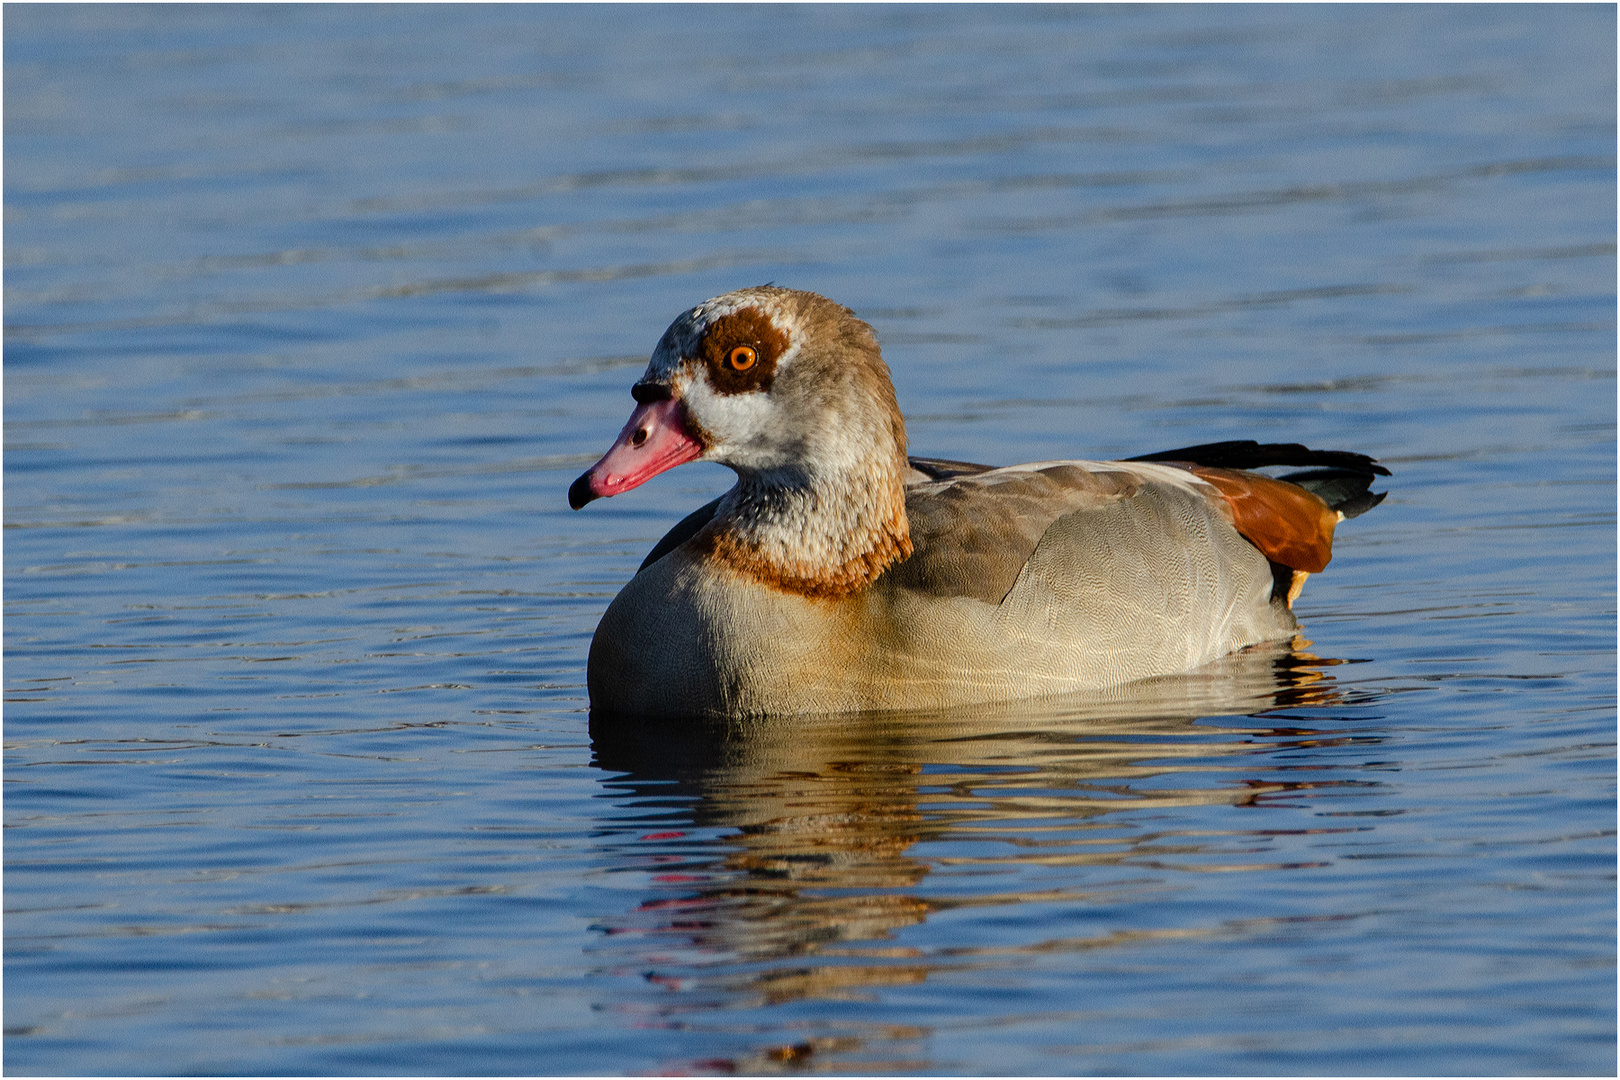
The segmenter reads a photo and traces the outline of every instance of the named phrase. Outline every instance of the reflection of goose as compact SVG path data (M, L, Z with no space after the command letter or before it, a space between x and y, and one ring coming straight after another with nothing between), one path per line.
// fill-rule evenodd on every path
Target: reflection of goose
M603 919L604 949L672 992L669 1008L698 1010L808 998L843 998L980 962L967 954L924 953L892 939L901 931L956 907L1021 905L1107 903L1162 895L1176 869L1279 870L1266 856L1268 818L1180 835L1165 820L1180 806L1254 804L1321 781L1317 772L1278 777L1277 752L1343 737L1298 715L1344 704L1344 694L1329 672L1336 663L1272 643L1242 651L1190 673L1046 701L935 711L684 720L655 725L626 724L597 713L590 725L596 766L614 773L603 786L633 806L634 839L616 839L614 858L626 866L679 874L652 884L643 904ZM1199 716L1263 714L1214 728L1194 722ZM1262 715L1273 708L1290 710L1282 728ZM724 832L717 839L694 838L692 830ZM1101 931L1103 945L1127 943Z
M1199 717L1249 715L1281 709L1319 709L1347 705L1346 693L1326 670L1346 663L1301 651L1311 644L1298 636L1293 642L1256 645L1190 672L1141 680L1125 686L1075 692L1034 702L1010 702L921 711L807 714L752 718L747 721L694 717L657 725L626 724L615 714L594 711L589 725L598 767L705 789L718 776L743 785L760 776L850 772L849 763L869 764L875 775L889 769L910 775L924 763L967 761L1037 765L1050 754L1067 761L1083 739L1088 769L1109 753L1109 734L1200 733L1189 723ZM1118 761L1175 758L1175 742L1154 742L1150 749L1122 745ZM1210 748L1200 740L1195 751L1206 756Z
M1306 575L1327 565L1335 523L1378 503L1368 486L1384 470L1364 455L1249 443L1210 444L1123 462L1059 461L999 468L907 458L905 428L875 337L850 311L814 294L764 286L726 294L684 313L664 334L633 394L640 403L614 445L569 491L573 506L627 490L686 460L726 463L739 477L732 491L689 516L665 537L609 607L594 637L589 662L590 697L597 710L660 716L931 708L1048 695L1190 669L1250 644L1288 638L1298 626L1289 607ZM1282 481L1240 470L1270 465L1310 466Z

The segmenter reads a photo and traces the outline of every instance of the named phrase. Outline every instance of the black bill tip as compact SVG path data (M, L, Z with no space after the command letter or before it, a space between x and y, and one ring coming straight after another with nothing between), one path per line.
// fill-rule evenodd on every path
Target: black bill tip
M590 473L588 472L575 480L571 485L568 491L569 506L576 511L582 508L599 496L590 489Z

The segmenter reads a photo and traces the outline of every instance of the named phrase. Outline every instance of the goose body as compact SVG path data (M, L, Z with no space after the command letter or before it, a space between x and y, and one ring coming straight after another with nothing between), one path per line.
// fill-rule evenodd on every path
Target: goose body
M1289 606L1305 575L1326 566L1335 523L1378 502L1366 489L1380 468L1362 455L1247 443L1212 444L1125 462L1053 461L998 468L907 457L904 425L874 334L848 310L814 294L766 286L725 294L686 312L666 331L633 393L639 404L613 448L569 490L573 506L621 492L689 459L717 460L738 472L738 485L670 530L609 606L593 637L587 669L593 710L656 717L930 708L1019 699L1113 685L1193 668L1251 644L1289 637L1298 626ZM1317 466L1288 482L1245 470L1269 464Z

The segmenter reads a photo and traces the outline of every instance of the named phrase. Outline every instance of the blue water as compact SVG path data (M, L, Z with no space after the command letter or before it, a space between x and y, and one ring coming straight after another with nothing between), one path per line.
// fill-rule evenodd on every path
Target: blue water
M1613 7L6 7L5 28L5 1067L9 1073L1614 1073L1615 1057L1615 11ZM582 671L595 620L664 529L729 483L723 468L695 464L574 515L563 494L629 415L628 387L671 318L708 295L768 280L832 295L878 328L917 453L994 462L1136 454L1213 439L1256 437L1371 452L1395 470L1384 506L1340 528L1334 565L1305 589L1300 642L1107 696L951 714L628 730L590 723Z

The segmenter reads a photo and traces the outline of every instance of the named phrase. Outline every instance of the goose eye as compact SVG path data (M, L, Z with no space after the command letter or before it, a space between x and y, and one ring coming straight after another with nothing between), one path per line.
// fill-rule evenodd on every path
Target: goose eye
M727 357L727 362L732 369L738 371L746 371L754 366L757 360L757 354L755 349L749 346L737 346L730 351Z

